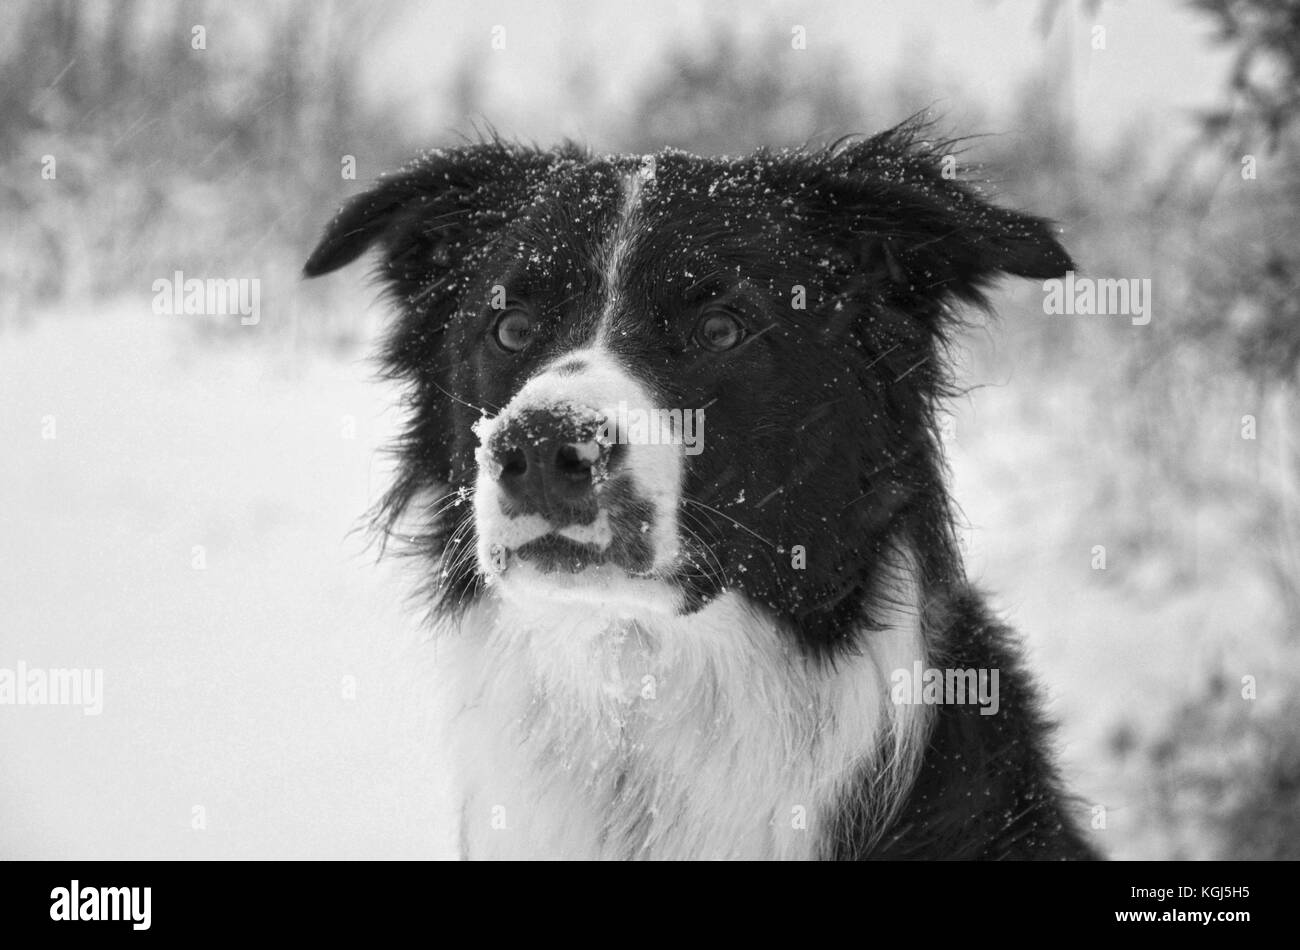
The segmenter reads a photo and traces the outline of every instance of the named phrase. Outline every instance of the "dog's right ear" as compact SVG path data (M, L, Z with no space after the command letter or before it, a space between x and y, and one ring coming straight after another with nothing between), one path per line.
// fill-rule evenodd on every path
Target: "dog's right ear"
M384 250L384 275L394 283L413 279L437 269L438 263L450 263L457 249L473 244L473 238L504 222L524 205L549 168L563 154L527 149L496 141L431 152L393 174L381 177L375 187L349 200L327 226L323 236L303 267L304 277L325 275L352 262L374 245Z
M354 261L383 235L393 230L402 209L420 194L418 183L422 173L415 170L407 170L381 179L372 189L351 199L338 212L326 228L324 234L304 265L304 277L316 277L333 271Z

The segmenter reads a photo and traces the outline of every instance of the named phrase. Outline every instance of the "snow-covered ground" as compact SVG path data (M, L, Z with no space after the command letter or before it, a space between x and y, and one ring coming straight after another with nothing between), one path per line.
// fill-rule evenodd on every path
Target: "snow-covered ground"
M391 396L360 360L301 357L252 335L238 346L204 341L173 317L155 317L147 307L81 316L48 315L32 331L0 336L0 443L6 446L0 466L0 666L103 669L103 711L95 717L66 706L0 706L0 857L415 856L429 853L439 816L431 814L427 786L435 781L418 740L420 703L398 701L420 685L409 673L417 646L393 570L376 569L361 537L349 534L384 483ZM51 416L55 438L42 436Z
M393 388L377 382L361 353L310 355L288 336L248 327L234 344L132 304L80 315L53 313L0 338L0 667L103 669L103 710L95 717L68 706L0 706L0 858L416 856L445 853L433 791L438 784L422 720L425 654L399 570L375 563L356 527L387 481L384 447L395 425ZM1214 630L1227 599L1195 596L1178 605L1138 603L1090 569L1092 539L1080 534L1073 499L1089 473L1067 423L1035 426L1014 386L978 392L960 406L951 447L957 497L972 524L972 571L1024 633L1063 727L1059 737L1067 773L1084 803L1108 806L1101 846L1116 856L1159 856L1161 844L1144 831L1143 777L1122 772L1104 746L1119 721L1157 723L1196 671L1198 649L1185 630ZM1225 616L1219 629L1236 629L1242 618Z

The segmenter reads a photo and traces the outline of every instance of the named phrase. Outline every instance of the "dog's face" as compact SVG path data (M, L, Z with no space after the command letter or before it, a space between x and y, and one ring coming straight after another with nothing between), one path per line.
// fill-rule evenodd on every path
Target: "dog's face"
M830 647L863 611L875 569L903 542L945 550L949 525L932 412L943 385L942 347L951 302L978 299L981 287L1000 272L1047 279L1068 270L1069 260L1042 221L992 206L941 173L941 149L916 144L907 126L845 148L709 160L671 151L651 157L592 158L570 148L546 152L492 142L431 154L351 202L333 221L305 269L312 276L340 268L375 243L383 249L381 276L402 314L384 353L391 374L411 382L413 415L402 445L399 481L386 500L386 514L417 517L445 604L462 603L492 588L501 596L687 613L731 588L780 617L812 648Z

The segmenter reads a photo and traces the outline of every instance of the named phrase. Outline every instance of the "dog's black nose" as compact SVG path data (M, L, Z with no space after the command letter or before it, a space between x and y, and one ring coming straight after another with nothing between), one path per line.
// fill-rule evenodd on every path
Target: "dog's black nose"
M598 438L601 420L595 412L559 407L518 412L495 433L490 446L492 458L497 467L496 477L512 515L539 514L558 526L591 523L596 513L594 486L603 475L610 448Z

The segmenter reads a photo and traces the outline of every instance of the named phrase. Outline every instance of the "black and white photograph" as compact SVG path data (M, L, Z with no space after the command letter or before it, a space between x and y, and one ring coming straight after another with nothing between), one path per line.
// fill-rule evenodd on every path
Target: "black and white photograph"
M0 60L0 861L80 867L30 911L49 921L150 929L150 891L111 878L117 862L277 862L730 861L1278 862L1300 859L1300 11L1298 0L855 0L649 3L541 0L12 0ZM1097 918L1172 912L1237 935L1250 919L1248 888L1233 876L1173 869L1093 902Z

